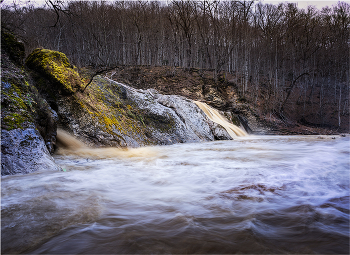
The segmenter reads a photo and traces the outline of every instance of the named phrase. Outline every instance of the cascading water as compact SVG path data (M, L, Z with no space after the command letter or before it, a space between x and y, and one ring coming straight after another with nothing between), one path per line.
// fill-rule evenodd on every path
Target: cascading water
M234 138L238 136L247 136L247 133L243 130L237 126L233 124L228 122L226 118L220 114L217 110L202 102L196 101L193 102L207 115L210 120L224 127L231 137Z
M123 158L138 157L149 157L154 156L154 151L150 147L132 148L122 148L108 147L96 148L90 147L86 145L65 131L58 128L57 133L57 139L58 149L55 155L64 155L77 156L91 158L101 159L119 157Z
M239 137L230 141L178 144L125 150L116 148L90 148L62 131L58 131L58 138L62 147L53 158L65 171L55 172L39 172L23 175L2 177L2 246L2 253L71 254L134 254L138 253L217 254L248 253L252 254L281 253L307 254L314 253L349 253L349 137L335 137L291 136L255 136Z

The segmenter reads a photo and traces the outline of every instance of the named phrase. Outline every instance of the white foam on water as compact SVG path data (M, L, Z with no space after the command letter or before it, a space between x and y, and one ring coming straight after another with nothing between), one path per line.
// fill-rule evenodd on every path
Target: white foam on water
M32 174L2 178L3 236L14 236L1 242L8 248L28 245L15 238L15 233L21 232L28 236L28 242L35 243L56 235L53 239L35 248L36 253L63 253L74 247L72 253L110 253L138 253L142 252L157 253L232 252L258 253L265 249L273 253L288 252L323 252L338 253L347 249L349 208L349 138L327 138L288 136L263 136L259 137L245 137L236 140L149 147L137 150L132 153L113 153L102 157L103 149L97 153L76 152L71 148L55 156L56 161L66 172ZM44 238L31 234L50 228L54 230L45 232ZM96 247L105 247L98 251Z

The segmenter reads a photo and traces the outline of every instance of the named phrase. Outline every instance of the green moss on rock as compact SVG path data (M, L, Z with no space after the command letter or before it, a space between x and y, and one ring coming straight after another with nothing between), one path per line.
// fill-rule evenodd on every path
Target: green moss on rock
M93 123L94 127L93 130L99 130L114 137L115 139L124 140L123 136L131 137L140 144L151 144L151 141L143 134L149 129L144 122L144 114L142 110L138 108L132 100L128 99L119 86L117 86L100 76L96 76L91 84L86 91L86 93L77 93L65 99L65 103L69 103L69 110L66 104L64 107L68 109L64 112L71 112L76 119L79 119L80 124L86 127ZM109 144L108 140L104 140L103 143Z
M20 114L16 113L10 113L10 114L4 117L2 121L4 125L5 125L9 128L7 128L8 131L14 129L20 128L20 129L24 128L22 126L23 122L24 122L27 120L26 117Z
M44 49L36 49L26 58L26 65L31 69L36 71L47 78L53 86L52 88L46 88L46 90L60 91L64 94L72 94L76 91L82 88L82 82L80 77L75 67L71 65L66 55L60 52Z
M14 80L8 79L2 81L1 107L2 119L1 126L8 131L14 129L18 128L22 128L32 122L34 122L30 112L34 111L33 104L33 100L30 94L25 90L23 90L23 86Z

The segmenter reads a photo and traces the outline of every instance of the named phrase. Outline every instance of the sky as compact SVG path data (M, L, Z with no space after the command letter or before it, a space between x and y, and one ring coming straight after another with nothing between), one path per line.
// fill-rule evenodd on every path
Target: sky
M276 0L264 0L261 2L266 3L277 4L282 2L297 3L299 8L301 8L305 9L307 6L312 5L319 9L320 10L324 7L328 6L330 7L333 5L337 4L338 1L320 0L315 0L299 1L289 0L285 1L281 0L280 1ZM345 0L347 1L341 1L344 2L350 3L350 0Z
M297 4L299 8L304 8L304 10L307 6L312 5L319 9L320 11L323 7L327 6L331 7L332 5L337 4L338 1L322 0L302 0L304 1L296 0L261 0L263 3L276 4L283 2L296 3L298 3ZM29 0L29 2L37 6L40 6L45 3L45 0ZM25 5L28 0L17 0L15 1L21 3ZM13 2L13 0L4 0L4 4L11 2ZM350 0L342 0L342 2L346 2L350 4ZM62 0L64 1L62 2L66 1L68 0ZM110 1L112 0L108 0L106 1Z

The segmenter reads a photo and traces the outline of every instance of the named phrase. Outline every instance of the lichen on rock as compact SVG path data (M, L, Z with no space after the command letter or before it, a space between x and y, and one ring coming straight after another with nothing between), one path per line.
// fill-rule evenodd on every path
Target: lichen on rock
M58 91L64 94L72 94L78 90L82 89L82 82L80 77L75 67L71 65L68 59L65 54L60 52L46 49L42 49L38 48L33 51L26 59L26 65L31 69L36 71L47 78L51 82L52 88L47 88L54 91Z
M96 144L96 140L99 145L113 145L113 141L118 141L120 146L136 147L138 146L156 144L169 144L189 142L211 141L216 137L213 133L211 122L199 108L192 101L180 96L168 95L161 95L155 90L139 90L97 75L85 93L77 93L74 97L66 98L62 98L59 104L58 114L61 116L62 124L75 135L86 141ZM222 139L231 139L225 130L222 130L223 134Z
M27 173L39 170L59 170L50 155L54 150L54 146L56 141L57 115L48 104L41 96L36 88L32 83L30 76L24 67L20 65L23 60L12 58L11 54L19 58L24 55L12 53L14 46L2 45L1 60L2 75L1 88L1 175L5 175L23 173ZM9 36L10 40L6 40L2 37L2 42L9 43L13 42L13 36Z
M14 80L8 80L5 76L2 81L1 88L2 94L1 92L2 119L1 123L2 129L10 130L18 128L22 128L26 126L30 126L30 123L34 121L30 113L32 109L31 110L32 99L29 93L19 88L19 87Z

